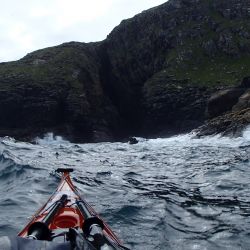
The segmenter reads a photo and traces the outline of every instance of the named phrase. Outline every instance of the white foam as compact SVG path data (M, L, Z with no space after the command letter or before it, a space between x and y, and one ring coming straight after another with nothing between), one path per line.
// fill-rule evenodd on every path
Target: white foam
M250 143L250 126L248 126L243 132L243 136L242 136L244 140L249 141Z
M233 147L231 148L237 147L248 144L250 143L250 126L243 131L243 135L240 137L236 137L238 138L222 136L220 134L212 136L209 136L198 138L195 137L195 133L192 132L192 133L175 136L168 138L163 138L151 139L147 142L153 145L159 144L157 145L159 146L164 146L168 145L169 146L173 145L194 146L200 146L198 145L207 146L218 146Z
M66 140L61 136L57 136L50 132L50 133L45 134L43 138L41 138L37 137L35 140L36 143L40 145L56 145L67 144L70 142Z

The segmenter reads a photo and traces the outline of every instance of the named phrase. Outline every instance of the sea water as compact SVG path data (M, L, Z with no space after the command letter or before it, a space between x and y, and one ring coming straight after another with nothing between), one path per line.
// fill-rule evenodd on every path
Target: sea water
M74 182L86 199L105 220L128 247L139 250L152 249L250 249L250 164L249 160L250 146L250 128L244 132L243 137L235 138L229 138L217 136L196 139L192 133L168 138L150 139L138 138L139 143L132 145L125 143L102 143L74 144L50 133L43 138L37 138L34 144L22 142L7 137L0 139L0 236L7 235L16 235L27 223L29 219L44 203L57 186L59 180L53 171L59 167L68 167L76 169L72 174Z

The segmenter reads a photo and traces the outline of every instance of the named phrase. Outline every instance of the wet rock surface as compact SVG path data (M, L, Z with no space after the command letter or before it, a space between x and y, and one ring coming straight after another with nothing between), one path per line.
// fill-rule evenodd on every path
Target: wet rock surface
M243 131L250 123L250 91L248 83L249 76L243 79L242 83L234 88L227 89L217 92L211 96L208 102L207 109L209 116L214 118L209 120L202 126L197 129L198 133L197 132L197 137L209 135L218 134L233 136L241 136Z
M197 132L197 136L200 137L210 135L220 134L223 136L228 136L237 137L242 135L242 131L249 125L250 121L250 108L248 108L240 111L234 112L230 112L210 120L196 130L195 131Z
M238 0L207 1L195 0L170 0L164 4L141 13L130 19L122 21L102 42L88 44L73 42L32 52L19 61L0 64L0 136L8 135L24 139L28 139L48 131L58 133L73 141L105 141L116 140L133 135L141 136L168 135L190 131L203 123L208 117L212 118L234 110L238 112L248 107L248 96L246 92L249 87L250 63L250 7L248 1ZM222 91L218 98L210 97L218 90ZM243 79L242 86L235 89Z

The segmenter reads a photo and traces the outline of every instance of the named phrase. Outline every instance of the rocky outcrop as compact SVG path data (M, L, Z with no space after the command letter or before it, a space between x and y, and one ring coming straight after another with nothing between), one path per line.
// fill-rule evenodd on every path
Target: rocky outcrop
M142 131L164 134L178 133L187 131L203 123L209 113L214 117L232 108L244 90L239 88L237 90L233 89L229 99L222 101L222 107L215 105L214 114L211 114L212 101L208 111L206 114L206 103L212 92L227 85L235 85L248 73L247 64L249 53L245 50L249 41L248 36L250 29L249 23L244 21L249 20L248 5L245 1L193 1L173 0L157 8L152 9L123 22L110 34L104 44L106 55L110 63L107 68L109 73L107 85L112 91L111 99L129 122L136 125ZM229 16L224 13L225 9L229 11ZM216 114L216 108L221 109ZM227 109L224 101L229 105ZM237 27L238 21L242 24Z
M197 137L216 134L228 135L233 136L240 136L242 132L250 122L250 92L249 77L245 77L240 85L234 88L227 89L219 91L212 95L208 101L207 110L208 113L212 119L208 120L205 124L197 129Z
M223 136L230 136L237 137L242 135L242 131L250 124L250 108L249 108L234 112L230 112L215 118L208 121L202 126L195 130L197 138L198 137L199 137L211 135L220 134Z
M232 111L237 112L245 109L250 108L250 90L247 90L243 95L242 94L238 100L237 104L233 106Z
M102 42L85 44L73 42L33 52L16 62L4 63L0 64L0 135L13 135L19 138L28 138L49 131L55 132L75 141L99 141L116 139L136 135L168 134L186 132L203 123L206 118L206 102L214 91L230 86L233 90L211 99L208 114L213 117L234 107L238 110L246 106L246 97L242 97L241 104L237 105L237 99L243 93L233 88L242 78L249 75L250 61L250 18L248 1L240 0L170 0L164 4L141 13L133 18L121 22ZM246 77L245 84L249 83Z
M151 129L157 131L159 135L166 135L180 132L186 132L200 125L204 122L205 118L206 101L213 91L212 89L203 86L203 87L192 86L187 80L180 81L166 76L166 72L160 72L152 77L145 83L143 88L144 104L146 112L144 116L145 118L144 129L146 130Z
M48 131L59 133L75 141L82 140L87 141L98 140L99 136L103 140L110 140L113 132L108 130L113 126L117 126L119 119L116 109L110 102L103 90L102 83L99 75L101 64L95 46L78 43L68 43L60 46L34 52L29 54L18 62L13 62L0 65L0 82L1 86L0 93L0 121L1 127L0 132L2 136L6 134L23 138L41 134Z
M209 98L207 106L207 114L208 118L213 118L220 115L225 112L228 111L232 110L232 108L238 101L240 96L244 93L245 89L243 88L231 88L227 89L221 90L215 93Z

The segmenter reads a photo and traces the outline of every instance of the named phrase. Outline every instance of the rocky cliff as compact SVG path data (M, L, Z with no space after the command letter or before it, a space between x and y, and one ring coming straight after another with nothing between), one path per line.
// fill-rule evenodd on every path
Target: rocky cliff
M188 131L202 124L208 118L207 103L213 92L238 85L243 78L250 75L250 2L242 0L170 0L164 4L141 13L130 19L122 21L102 42L88 44L73 42L33 52L18 61L0 64L0 135L8 135L20 138L30 138L48 131L53 131L75 141L99 141L116 139L131 135L150 135L159 134L163 135ZM216 113L216 117L226 112L233 112L233 108L225 110L220 110ZM246 90L236 97L237 103Z

